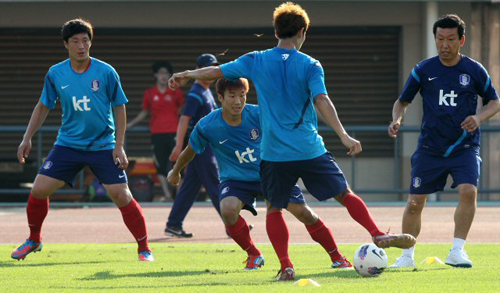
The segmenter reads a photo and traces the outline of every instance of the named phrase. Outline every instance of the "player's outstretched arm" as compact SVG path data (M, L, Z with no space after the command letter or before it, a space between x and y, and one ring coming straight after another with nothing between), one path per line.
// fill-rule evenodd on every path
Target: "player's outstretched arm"
M118 167L118 168L122 169L126 169L128 166L128 159L126 155L123 147L125 138L126 122L126 110L125 105L121 105L113 108L114 115L115 121L115 138L116 142L115 147L113 151L113 157L114 161Z
M33 111L28 125L22 141L19 146L17 153L17 157L20 163L25 163L25 158L28 158L32 146L31 141L32 137L41 126L45 120L47 116L50 111L50 109L40 102L38 102Z
M127 123L126 128L128 129L134 126L138 123L142 121L143 119L147 117L149 111L147 110L142 110L131 122Z
M394 104L392 113L392 117L393 119L390 124L388 128L388 132L389 136L393 138L397 137L397 134L399 130L403 116L406 111L406 110L410 103L405 101L402 101L398 99Z
M480 125L484 121L489 119L495 115L500 111L500 100L491 100L478 114L469 116L461 123L461 127L469 132L475 131Z
M193 70L189 70L182 72L178 73L174 73L169 80L168 84L171 89L175 89L184 86L190 79L197 80L207 80L205 81L215 80L223 77L223 74L219 66L210 66L199 69Z
M318 94L314 99L315 107L318 109L326 123L331 127L332 127L341 140L344 146L350 149L349 150L348 155L356 155L362 152L361 144L358 140L354 139L348 135L340 121L336 110L333 104L328 96L324 94Z
M192 161L196 154L196 153L193 149L189 143L186 148L182 151L172 170L170 170L167 176L167 179L169 183L175 186L179 184L181 177L180 172L188 163Z

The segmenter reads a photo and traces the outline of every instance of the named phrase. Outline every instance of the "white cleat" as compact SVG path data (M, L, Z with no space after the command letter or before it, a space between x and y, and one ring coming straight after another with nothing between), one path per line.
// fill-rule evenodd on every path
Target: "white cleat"
M455 267L467 268L471 268L472 266L472 262L469 258L467 254L464 250L457 248L453 248L455 249L451 249L449 254L447 258L446 259L445 264Z
M415 267L415 263L414 259L409 256L405 255L402 255L402 256L398 258L394 264L388 267L389 268L409 268L409 267L413 268Z

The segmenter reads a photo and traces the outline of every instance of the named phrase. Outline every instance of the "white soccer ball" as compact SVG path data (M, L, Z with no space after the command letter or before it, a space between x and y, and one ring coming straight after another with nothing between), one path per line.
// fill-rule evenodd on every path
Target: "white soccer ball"
M355 270L363 277L375 277L381 274L387 266L388 262L388 259L384 249L380 248L372 243L365 243L360 246L355 252L353 260Z

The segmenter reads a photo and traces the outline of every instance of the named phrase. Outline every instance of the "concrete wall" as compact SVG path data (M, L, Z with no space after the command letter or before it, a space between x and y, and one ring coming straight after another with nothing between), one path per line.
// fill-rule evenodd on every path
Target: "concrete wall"
M263 1L208 2L169 2L101 2L0 3L0 28L39 27L60 27L63 22L71 18L82 17L91 20L96 27L107 28L201 28L210 27L219 28L270 27L272 23L272 12L277 2ZM333 2L300 2L308 12L311 19L312 28L322 26L400 26L402 30L401 40L400 85L401 90L409 73L415 64L425 58L425 34L432 34L431 30L423 32L426 2L361 2L357 1ZM394 188L393 159L370 159L360 156L357 163L356 188ZM410 169L409 160L416 146L418 134L403 134L402 139L403 154L401 183L403 187L408 187L410 180ZM471 4L467 2L439 2L438 7L438 14L457 13L469 24L471 19ZM422 111L421 100L417 97L405 116L405 125L420 125ZM350 178L350 162L343 159L339 162ZM398 195L374 196L369 199L396 200ZM470 50L470 43L466 42L462 52L468 56Z

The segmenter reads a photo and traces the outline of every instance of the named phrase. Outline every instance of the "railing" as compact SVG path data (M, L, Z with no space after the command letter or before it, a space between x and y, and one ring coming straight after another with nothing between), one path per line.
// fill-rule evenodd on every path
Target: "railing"
M377 189L356 189L356 175L357 170L356 163L357 159L356 156L351 157L351 176L350 185L357 193L380 194L407 194L409 189L401 188L401 174L400 170L401 158L400 154L401 138L403 133L413 133L421 131L419 126L401 126L399 131L400 135L394 139L394 160L393 164L394 172L394 184L393 188ZM354 138L359 132L379 132L383 135L387 135L387 125L375 125L373 126L345 126L346 131ZM42 151L44 133L58 131L59 126L42 126L37 133L37 157L38 169L42 164L42 160L43 156ZM14 133L25 132L27 126L0 126L0 133ZM58 190L57 193L62 194L84 194L85 190L83 187L83 171L80 175L80 189ZM496 133L500 132L500 125L483 125L481 128L482 133ZM25 194L30 193L28 189L5 189L0 189L0 194ZM483 184L479 184L478 194L483 194L500 193L500 188L483 188ZM126 132L148 132L149 128L146 126L136 126ZM328 127L323 126L319 128L322 131L333 131ZM455 191L446 189L440 193L454 193ZM484 166L481 166L481 174L483 174L482 170ZM480 152L484 152L483 147ZM484 140L484 134L481 139ZM439 202L439 194L437 199ZM11 151L16 152L16 150Z

